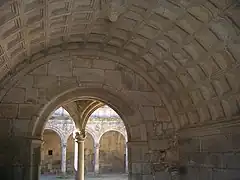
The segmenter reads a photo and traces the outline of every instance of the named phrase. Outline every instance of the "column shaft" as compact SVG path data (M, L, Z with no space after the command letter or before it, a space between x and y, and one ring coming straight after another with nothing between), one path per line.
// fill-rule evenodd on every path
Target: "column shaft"
M65 143L62 144L61 160L61 172L64 174L66 174L66 160L67 148L67 144Z
M78 159L77 168L78 166L77 171L77 180L84 180L84 141L79 141L78 144Z
M77 152L78 150L77 157L77 167L76 176L76 180L84 180L84 141L86 137L85 132L85 130L81 130L83 131L76 131L74 137L75 141L77 144ZM76 151L76 148L75 149Z
M94 161L94 173L97 174L99 173L99 148L100 148L99 144L96 144L95 146Z
M125 173L128 173L128 147L126 142L125 149L125 155L126 153L125 158Z

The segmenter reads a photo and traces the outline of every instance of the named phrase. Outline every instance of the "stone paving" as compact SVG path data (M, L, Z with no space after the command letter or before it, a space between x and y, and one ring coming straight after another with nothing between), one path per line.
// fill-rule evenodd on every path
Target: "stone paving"
M100 175L98 176L90 175L86 175L85 180L127 180L127 174L108 174L104 175ZM44 176L46 175L40 177L40 180L74 180L74 177L65 178L58 176L48 175Z

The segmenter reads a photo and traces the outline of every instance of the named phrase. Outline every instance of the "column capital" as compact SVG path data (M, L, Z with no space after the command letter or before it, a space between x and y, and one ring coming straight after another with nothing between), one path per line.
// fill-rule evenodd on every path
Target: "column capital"
M86 135L85 130L81 130L80 132L80 130L76 130L75 132L74 130L73 137L76 143L77 142L81 142L85 140L86 139Z
M100 143L96 143L94 146L94 148L97 148L95 149L100 148Z

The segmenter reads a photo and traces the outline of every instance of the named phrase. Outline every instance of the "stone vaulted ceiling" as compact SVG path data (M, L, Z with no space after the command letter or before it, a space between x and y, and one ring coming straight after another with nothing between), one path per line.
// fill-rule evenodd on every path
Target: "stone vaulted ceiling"
M99 0L0 0L0 75L2 79L8 74L14 73L15 69L19 63L30 60L32 55L58 45L64 46L73 43L79 46L91 46L120 56L142 67L156 82L164 93L173 110L179 122L179 126L182 127L187 124L192 124L209 120L227 119L238 115L240 105L239 90L239 67L240 53L239 42L240 10L237 0L126 0L126 7L119 17L115 22L109 21Z

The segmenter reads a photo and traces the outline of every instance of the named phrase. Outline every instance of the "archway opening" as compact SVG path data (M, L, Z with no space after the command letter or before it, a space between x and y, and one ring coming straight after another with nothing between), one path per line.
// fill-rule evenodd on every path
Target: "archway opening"
M120 133L116 131L112 131L112 130L107 132L101 137L100 142L100 172L103 173L122 173L126 172L126 166L125 168L126 162L126 153L125 148L126 150L126 142L124 136Z
M74 150L76 153L76 143L77 145L77 156L78 164L74 163L75 172L74 176L79 179L83 179L86 174L83 170L85 167L83 159L84 159L84 147L86 135L86 132L88 132L93 136L94 142L94 175L99 173L99 162L97 169L96 162L96 147L98 147L101 134L97 134L98 128L99 126L94 125L94 128L88 129L88 125L91 121L92 116L96 119L101 119L101 115L98 117L94 111L101 107L106 107L116 114L113 117L111 113L107 112L107 118L111 119L117 115L119 119L122 119L122 124L125 129L125 138L131 140L133 136L132 135L130 130L131 124L139 124L143 120L140 114L138 106L134 104L130 99L130 101L120 94L119 94L108 89L94 88L76 88L68 91L60 95L53 99L45 106L39 111L37 119L33 129L33 135L38 136L43 135L43 130L40 130L46 126L46 119L50 119L54 111L60 107L63 107L68 113L74 122L75 128L70 132L69 137L73 132L74 136L75 145ZM144 128L140 127L144 132L133 137L140 140L146 138L146 133ZM128 179L125 175L123 179ZM111 121L106 121L107 122L113 122ZM69 117L64 118L69 119ZM99 122L106 122L104 121ZM99 159L99 152L98 157Z
M50 174L58 174L61 168L61 138L59 134L56 131L48 129L46 129L44 130L43 139L43 143L41 151L41 174L45 174L43 175Z
M67 142L68 138L75 128L75 125L71 117L67 111L62 107L58 107L55 111L52 112L47 121L44 128L43 136L42 140L43 140L41 151L41 179L45 179L47 175L48 176L57 176L68 173L67 172L66 156Z
M87 129L92 129L95 135L94 146L94 173L103 176L110 175L115 175L116 177L119 175L127 174L128 170L127 139L127 134L125 126L120 116L110 107L106 105L102 105L104 106L99 107L90 115L86 125Z

